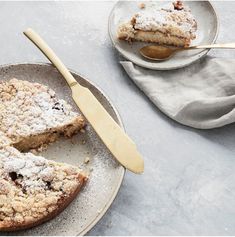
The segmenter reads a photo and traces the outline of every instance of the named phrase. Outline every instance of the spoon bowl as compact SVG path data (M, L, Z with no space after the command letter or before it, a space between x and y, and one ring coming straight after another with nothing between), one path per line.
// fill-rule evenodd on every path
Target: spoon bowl
M151 46L146 46L140 49L140 54L144 57L151 60L158 61L162 61L168 59L173 56L178 49L177 48L173 48L157 45L149 45Z

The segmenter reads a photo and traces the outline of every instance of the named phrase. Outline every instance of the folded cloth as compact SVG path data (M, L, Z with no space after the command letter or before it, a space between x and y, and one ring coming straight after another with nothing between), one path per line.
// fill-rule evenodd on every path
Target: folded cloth
M235 122L235 59L230 59L206 57L202 60L192 65L182 69L167 71L158 71L150 70L139 67L128 61L122 61L120 62L129 76L136 84L161 111L176 121L182 124L196 128L203 129L209 129L223 126Z

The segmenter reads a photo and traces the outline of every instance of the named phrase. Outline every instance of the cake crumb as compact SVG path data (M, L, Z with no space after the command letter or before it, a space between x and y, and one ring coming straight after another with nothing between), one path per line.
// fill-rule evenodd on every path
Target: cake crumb
M82 140L82 141L83 146L86 142L85 140Z
M85 128L84 130L83 128L79 131L84 134L85 132Z
M88 164L90 162L90 158L88 157L87 156L84 160L84 164Z
M173 2L174 9L176 10L180 10L184 9L184 7L182 1L177 1Z
M44 144L38 148L39 153L40 152L44 151L48 149L49 144Z
M30 152L35 155L37 155L39 153L37 149L30 149Z
M75 137L72 137L70 140L73 145L76 144Z
M144 9L146 6L146 4L144 3L140 3L139 6L140 9Z
M36 155L42 152L43 151L47 150L47 149L49 145L50 144L42 144L42 145L36 148L34 148L30 149L30 152L34 154L35 155Z

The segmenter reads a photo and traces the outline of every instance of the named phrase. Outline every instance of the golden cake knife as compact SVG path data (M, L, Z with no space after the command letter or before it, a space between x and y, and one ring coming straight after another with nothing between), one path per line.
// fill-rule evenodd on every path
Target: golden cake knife
M77 82L69 71L53 51L46 43L36 32L29 28L24 33L41 51L51 62L55 66L65 79L70 87L72 91L72 96L75 102L83 114L101 139L116 159L125 167L129 170L135 173L142 173L144 169L144 162L134 143L113 119L104 108L96 98L90 91L90 90L82 86Z

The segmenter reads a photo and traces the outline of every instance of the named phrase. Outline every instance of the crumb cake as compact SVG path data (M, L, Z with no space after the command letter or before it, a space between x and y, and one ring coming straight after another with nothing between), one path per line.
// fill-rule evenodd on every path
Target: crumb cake
M31 153L21 153L13 147L8 146L0 148L0 231L13 231L32 227L42 223L52 218L62 211L75 197L86 180L88 178L77 167L48 160L40 156L36 156Z
M73 111L71 106L66 101L57 98L54 91L47 87L38 83L33 83L16 79L12 79L9 81L0 82L0 131L4 133L11 141L11 145L12 145L21 151L29 150L31 148L36 148L49 143L53 142L61 135L68 137L70 137L84 127L85 123L83 117L76 112Z
M191 13L191 10L180 1L177 1L172 3L174 4L164 6L160 8L152 5L150 6L143 6L139 12L135 14L129 22L124 23L119 26L117 34L119 39L129 41L139 41L156 43L166 45L170 45L180 47L186 47L190 45L191 41L196 38L195 33L197 29L197 23L194 17Z
M60 134L69 137L79 131L85 125L83 117L77 113L73 111L71 106L65 101L57 98L54 91L43 85L15 79L0 83L0 231L12 231L29 228L42 223L52 218L62 211L76 196L88 178L78 167L45 159L32 153L20 153L55 141Z

